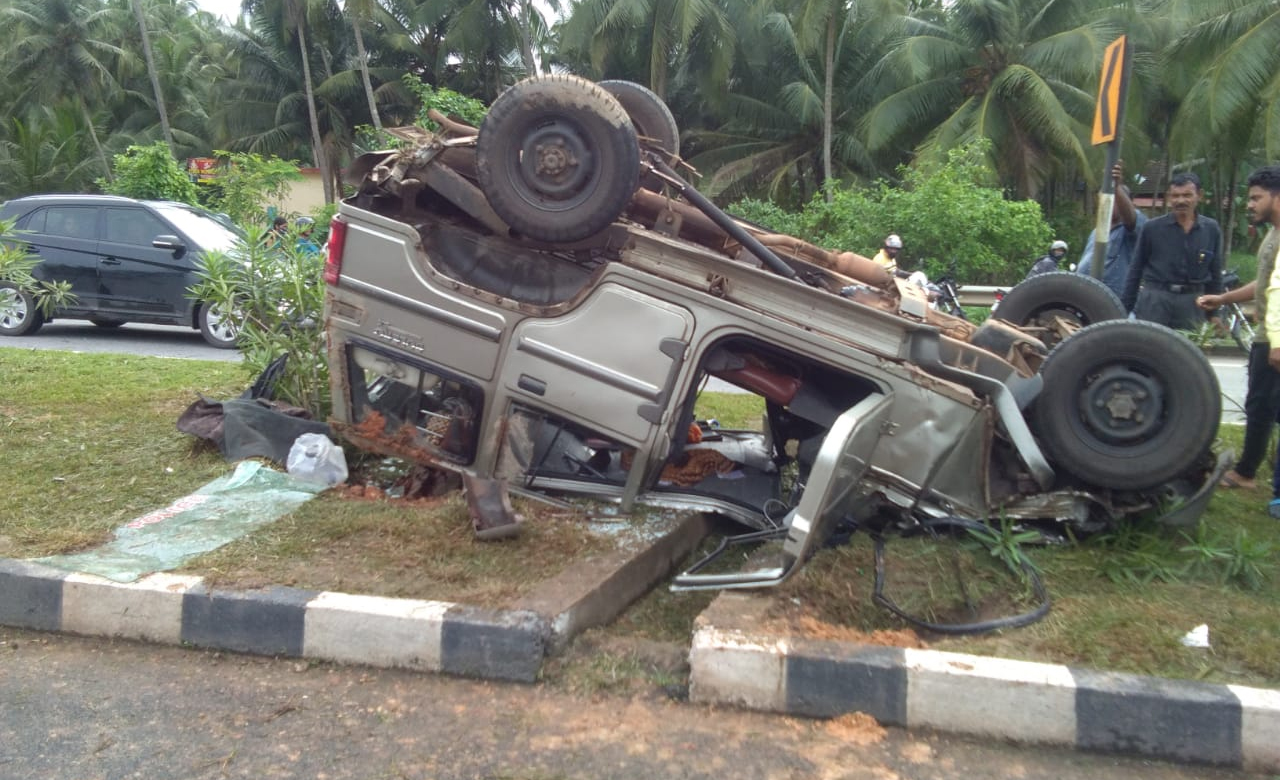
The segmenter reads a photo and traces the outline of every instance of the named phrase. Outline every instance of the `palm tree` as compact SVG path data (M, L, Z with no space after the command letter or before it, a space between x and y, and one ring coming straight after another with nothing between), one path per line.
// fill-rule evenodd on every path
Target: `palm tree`
M145 16L141 0L129 0L138 24L139 32L147 70L155 99L155 104L164 138L172 154L176 154L176 148L166 109L164 97L147 28Z
M887 56L878 73L888 78L899 77L898 89L869 112L865 126L869 145L874 149L917 141L919 153L935 156L980 136L992 140L991 162L1006 186L1022 197L1035 197L1045 180L1064 163L1087 170L1086 136L1091 123L1098 70L1104 47L1118 36L1119 26L1090 0L956 0L941 23L917 19L910 24L911 34Z
M7 80L22 85L12 105L52 105L62 97L71 97L79 111L107 180L112 178L110 164L97 132L93 109L102 103L102 95L116 91L118 85L113 74L114 61L124 54L123 49L110 42L121 37L115 9L107 7L91 7L78 0L14 0L0 10L0 19L9 25L12 43L5 56Z
M307 42L309 0L244 0L242 8L282 37L283 43L291 43L290 37L295 40L302 72L302 80L309 123L313 159L319 169L323 184L326 204L335 201L335 191L330 171L330 164L322 139L317 111L311 67L311 52ZM326 0L314 0L322 4Z
M605 63L614 51L633 49L638 43L648 46L640 58L647 63L647 86L660 97L665 98L670 88L670 73L698 49L706 55L699 75L704 85L723 84L727 80L734 50L734 32L730 15L722 3L715 0L584 0L574 6L561 31L565 48L590 51L591 60L598 74L605 74ZM733 2L734 11L742 12L743 2Z
M1276 66L1276 54L1280 49L1280 3L1275 0L1203 0L1195 6L1200 16L1168 49L1169 64L1201 65L1196 70L1199 75L1176 122L1175 135L1181 135L1183 143L1190 143L1193 135L1213 137L1230 130L1246 118L1251 126L1259 121L1264 155L1272 160L1280 156L1280 70Z
M855 13L851 4L837 16L829 12L838 6L823 0L817 3L797 3L791 13L769 12L762 23L745 15L738 20L738 47L727 95L701 98L708 105L714 130L703 130L692 124L686 132L692 165L711 174L703 186L719 197L735 197L751 193L795 203L805 201L815 190L827 191L838 179L871 177L884 170L892 170L897 158L882 166L869 151L858 132L860 119L879 97L879 82L870 75L896 33L900 0L862 0Z
M92 185L97 162L92 149L85 149L81 112L69 99L54 106L34 106L21 117L15 116L0 128L0 199L51 191L82 191Z
M356 45L358 62L372 123L375 129L380 132L382 127L374 92L370 78L368 65L369 57L365 47L364 40L361 28L363 23L372 16L373 9L376 4L375 0L346 0L346 11L350 19Z

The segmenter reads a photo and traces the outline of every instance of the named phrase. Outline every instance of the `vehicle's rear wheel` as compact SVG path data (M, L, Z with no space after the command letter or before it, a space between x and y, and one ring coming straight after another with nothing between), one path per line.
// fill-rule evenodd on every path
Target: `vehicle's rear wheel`
M222 349L235 349L238 331L234 324L224 311L219 305L210 303L202 303L197 316L199 328L203 337L207 343L214 347Z
M1119 320L1094 324L1067 338L1054 349L1041 368L1045 388L1033 406L1032 424L1052 464L1088 483L1105 488L1142 490L1152 488L1180 475L1197 463L1213 442L1221 416L1221 400L1218 380L1203 353L1185 337L1163 326L1148 322Z
M637 134L641 147L660 152L665 162L670 165L678 158L680 147L679 129L675 119L668 107L658 95L640 84L622 80L606 80L597 83L620 103L630 118ZM647 189L659 192L663 189L663 180L652 174L642 177L641 185Z
M38 331L44 322L44 317L32 295L13 284L0 282L0 335L13 336L31 335Z
M121 320L97 318L91 318L89 322L98 327L112 329L121 327L125 323Z
M1030 331L1051 348L1076 330L1103 321L1124 318L1126 313L1118 298L1106 285L1093 278L1069 272L1054 272L1034 276L1013 287L1001 300L994 316Z
M505 90L493 103L481 127L476 150L477 171L481 186L493 210L516 232L532 239L550 242L568 242L583 239L604 229L620 215L636 191L640 165L639 147L634 126L619 102L597 84L574 76L556 75L526 79Z

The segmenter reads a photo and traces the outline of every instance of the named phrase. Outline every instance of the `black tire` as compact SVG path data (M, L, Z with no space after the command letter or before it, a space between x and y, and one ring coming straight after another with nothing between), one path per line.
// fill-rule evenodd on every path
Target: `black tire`
M125 321L120 320L97 318L91 318L90 322L94 325L101 328L112 329L118 328L125 324Z
M620 80L598 81L599 86L607 91L619 102L630 118L642 145L667 152L668 161L678 156L680 149L679 129L675 119L668 107L657 94L637 83Z
M32 295L11 283L0 283L0 335L12 336L34 335L44 323L44 317Z
M1059 343L1040 369L1045 386L1032 411L1032 424L1051 463L1089 484L1106 488L1140 490L1151 489L1187 471L1207 452L1215 438L1221 414L1221 399L1218 381L1203 352L1182 335L1164 326L1144 321L1114 320L1091 325Z
M480 129L476 152L477 171L481 186L492 208L515 232L532 239L549 242L573 242L590 236L606 228L623 212L637 189L640 166L639 148L635 129L625 110L608 92L587 80L567 75L553 75L525 79L506 90L494 101Z
M1124 318L1126 313L1117 296L1103 283L1093 278L1069 272L1053 272L1034 276L1013 287L1001 300L995 316L1019 327L1044 328L1042 340L1050 348L1061 340L1053 329L1059 317L1080 329L1099 322Z
M211 346L221 349L236 349L238 331L217 305L206 303L202 303L197 314L197 320L202 337Z
M618 101L627 113L636 131L641 147L660 152L665 162L670 166L678 158L680 146L679 130L675 119L668 107L657 94L637 83L623 80L606 80L597 83ZM649 173L641 178L641 187L660 193L664 187L663 179Z

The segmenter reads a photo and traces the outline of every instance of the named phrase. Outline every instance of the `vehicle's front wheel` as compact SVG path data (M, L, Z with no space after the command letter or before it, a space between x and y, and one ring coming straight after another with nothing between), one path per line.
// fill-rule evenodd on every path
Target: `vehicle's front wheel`
M0 335L13 336L31 335L38 331L44 322L44 317L32 295L11 283L0 283Z
M1067 338L1054 349L1041 368L1045 388L1034 404L1032 424L1051 463L1088 483L1105 488L1143 490L1155 487L1189 470L1212 445L1221 417L1221 397L1217 378L1203 353L1185 337L1163 326L1143 321L1113 320L1092 325Z
M224 311L219 305L211 303L202 303L197 318L201 333L206 342L214 347L222 349L235 349L238 332L234 324Z
M529 78L506 89L493 103L481 127L476 148L476 165L481 187L493 210L517 233L542 242L573 242L603 230L622 213L637 189L641 157L635 129L624 108L607 91L587 80L566 74Z
M1093 278L1069 272L1053 272L1030 277L1012 288L1000 301L994 316L1022 328L1043 341L1047 347L1052 347L1077 330L1098 322L1124 318L1126 313L1117 296L1101 282Z

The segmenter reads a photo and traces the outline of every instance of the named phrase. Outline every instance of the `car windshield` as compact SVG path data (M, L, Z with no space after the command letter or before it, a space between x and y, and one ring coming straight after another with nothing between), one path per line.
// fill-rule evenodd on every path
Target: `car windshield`
M153 208L172 223L204 250L209 251L231 251L237 243L245 239L235 228L206 211L182 204L170 203L152 203Z

